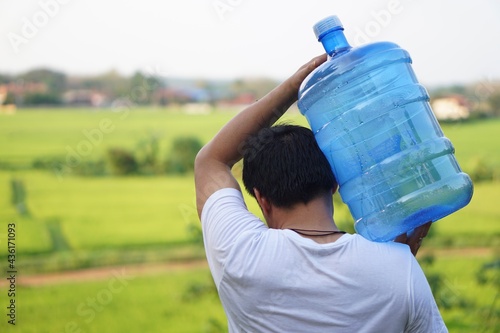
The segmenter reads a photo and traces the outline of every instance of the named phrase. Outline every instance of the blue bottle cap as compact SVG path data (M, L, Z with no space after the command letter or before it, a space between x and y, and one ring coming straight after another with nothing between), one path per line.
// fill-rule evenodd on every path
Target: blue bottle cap
M318 40L319 40L327 33L334 30L339 30L339 29L343 30L343 26L340 20L337 16L333 15L325 18L314 25L313 28L315 34Z

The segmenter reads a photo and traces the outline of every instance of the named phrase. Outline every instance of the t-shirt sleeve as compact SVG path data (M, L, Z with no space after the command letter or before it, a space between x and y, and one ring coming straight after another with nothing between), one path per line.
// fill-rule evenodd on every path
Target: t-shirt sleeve
M448 331L441 316L428 282L420 266L414 257L413 257L411 271L410 298L410 313L409 324L405 332L412 332L447 333Z
M217 191L209 197L202 210L201 219L204 243L208 263L217 288L222 278L225 263L232 250L232 246L238 237L249 231L254 231L259 229L266 230L267 226L256 216L248 211L241 192L235 189L230 188L226 188Z

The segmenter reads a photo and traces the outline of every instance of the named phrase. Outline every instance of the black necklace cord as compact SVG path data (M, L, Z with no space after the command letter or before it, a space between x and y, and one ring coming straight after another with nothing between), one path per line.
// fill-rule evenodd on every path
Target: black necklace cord
M318 230L304 229L289 229L301 235L308 236L326 236L336 234L344 234L347 232L338 230L332 231Z

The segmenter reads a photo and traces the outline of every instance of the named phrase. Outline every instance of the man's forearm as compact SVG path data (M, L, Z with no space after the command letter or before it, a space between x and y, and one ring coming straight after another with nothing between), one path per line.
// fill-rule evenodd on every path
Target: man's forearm
M276 122L297 99L297 92L288 80L281 84L261 99L249 106L239 113L224 126L217 134L203 149L202 153L209 154L211 158L215 159L231 167L235 163L241 159L241 148L248 136L257 133L260 129L271 126L275 122Z
M326 54L313 59L302 67L293 75L274 89L261 99L248 107L237 115L221 129L217 135L204 147L201 153L210 155L210 157L231 167L235 163L242 158L241 150L242 145L250 135L255 134L261 129L270 126L280 118L293 103L297 100L298 92L300 85L307 75L315 68L326 60Z

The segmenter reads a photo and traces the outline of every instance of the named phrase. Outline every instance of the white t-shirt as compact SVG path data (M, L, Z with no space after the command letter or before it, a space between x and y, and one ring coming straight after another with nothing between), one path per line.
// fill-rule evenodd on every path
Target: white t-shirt
M257 217L247 210L240 191L233 189L222 189L213 194L206 202L201 217L207 260L228 319L229 332L275 332L279 333L348 332L379 332L383 333L420 332L426 333L447 332L424 274L407 246L399 243L373 243L357 235L345 234L333 243L319 244L290 230L270 229Z

